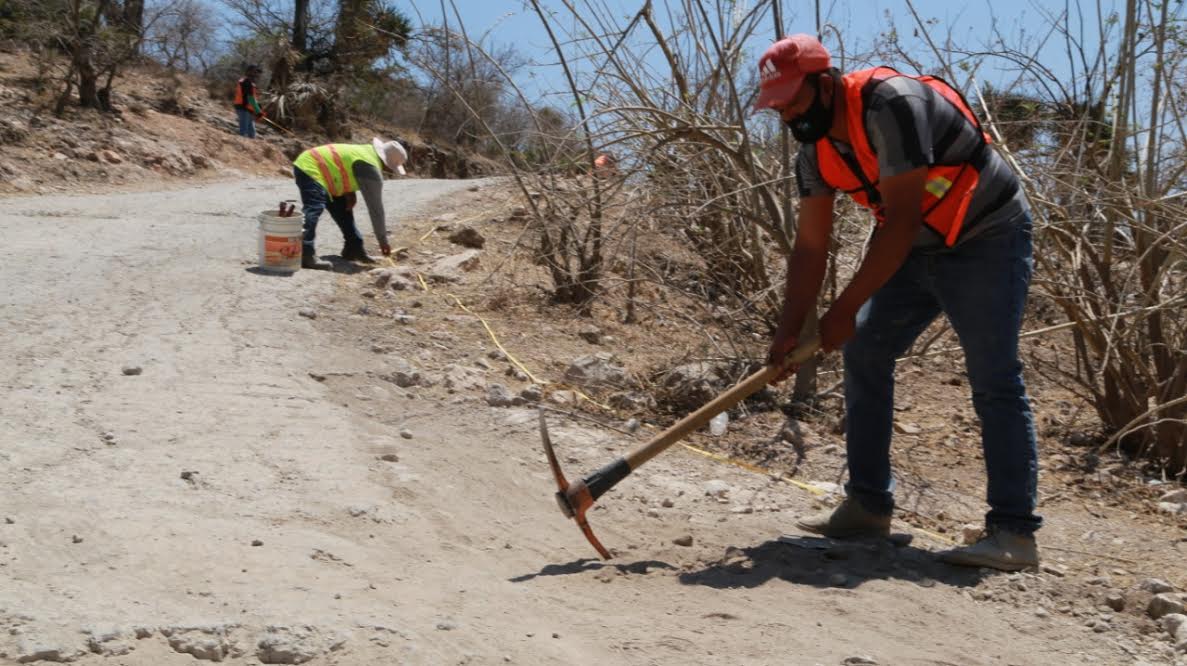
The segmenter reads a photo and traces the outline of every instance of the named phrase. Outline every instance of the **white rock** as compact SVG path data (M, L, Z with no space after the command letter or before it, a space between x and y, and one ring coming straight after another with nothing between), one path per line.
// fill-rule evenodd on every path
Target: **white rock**
M1187 504L1174 503L1170 502L1159 502L1157 506L1158 512L1169 515L1176 515L1183 512Z
M1187 640L1187 615L1179 613L1174 613L1163 616L1162 621L1162 625L1168 634L1176 638L1176 640Z
M707 482L703 485L704 494L713 497L722 498L728 495L730 491L730 486L725 481L715 479Z

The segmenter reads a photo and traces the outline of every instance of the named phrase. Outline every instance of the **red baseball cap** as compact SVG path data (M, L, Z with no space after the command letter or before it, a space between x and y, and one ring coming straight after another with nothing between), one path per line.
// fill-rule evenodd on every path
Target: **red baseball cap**
M813 36L806 34L796 34L780 40L771 45L759 59L760 93L754 107L754 111L786 105L795 96L807 75L828 70L830 66L830 55L823 45Z

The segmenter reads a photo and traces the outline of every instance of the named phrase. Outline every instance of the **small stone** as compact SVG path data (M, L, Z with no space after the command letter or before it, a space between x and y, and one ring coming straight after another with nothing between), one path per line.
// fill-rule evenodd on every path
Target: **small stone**
M1170 515L1177 515L1183 512L1187 504L1174 503L1168 502L1159 502L1157 506L1159 513Z
M1106 586L1111 585L1111 578L1108 576L1099 576L1090 578L1085 581L1087 585Z
M485 244L485 238L482 234L472 227L466 226L452 233L447 239L451 242L460 245L464 247L482 249Z
M705 483L703 487L705 495L717 498L722 498L728 495L730 491L730 487L725 481L714 479Z
M258 539L254 539L251 543L251 546L255 547L259 547L263 545L263 541Z
M73 535L72 538L72 543L77 544L81 543L85 540L83 538L77 535Z
M961 531L962 543L966 545L971 545L976 543L981 537L984 530L983 525L970 523L961 526Z
M829 584L834 587L845 587L848 585L849 581L848 577L844 574L840 573L833 573L829 579Z
M393 453L387 453L380 456L379 459L386 462L398 462L399 458L397 454Z
M10 517L6 517L5 519L5 523L11 525L11 524L15 524L15 520L14 519Z
M1115 591L1108 594L1105 598L1105 604L1114 611L1120 612L1124 610L1126 604L1124 596L1119 592Z
M538 385L531 385L520 391L520 397L529 402L538 402L541 398L543 394L542 388Z
M632 418L624 423L624 429L633 434L637 432L641 426L641 424L639 420L635 418Z
M919 435L922 431L921 427L915 423L894 421L893 428L896 433L910 435Z
M309 319L316 319L319 317L315 309L309 308L303 308L298 311L298 315Z
M1046 618L1050 617L1050 613L1044 608L1040 607L1035 610L1035 615L1040 618Z
M1065 577L1067 572L1065 568L1059 565L1044 563L1040 565L1040 571L1060 578Z
M860 655L858 656L851 656L846 658L842 663L843 666L877 666L878 662L873 658L868 656Z
M392 317L396 322L402 325L413 325L416 321L416 317L411 315L403 314L397 314Z
M586 325L581 328L578 333L579 337L588 343L596 345L600 343L602 338L602 331L597 326L591 325Z
M180 479L193 482L195 476L199 474L197 473L199 472L186 470L180 473Z
M122 371L123 375L128 376L136 376L141 375L143 371L140 366L123 366Z
M1175 588L1169 583L1161 579L1151 578L1142 580L1138 587L1143 590L1156 595L1174 591Z
M666 498L661 502L661 506L665 508L670 508L674 507L674 502L670 499Z
M402 429L399 433L400 437L407 439L412 439L413 435L412 431L408 429Z
M693 537L690 535L684 535L673 539L672 543L679 546L688 547L692 546L693 542Z
M487 396L486 398L487 404L493 407L505 407L513 405L516 402L514 397L504 385L497 383L492 383L487 385Z
M1182 614L1184 611L1184 604L1169 593L1157 594L1152 598L1147 606L1147 614L1152 618L1157 620L1167 615L1174 614Z
M1177 613L1165 615L1162 619L1162 625L1166 632L1173 637L1183 640L1187 640L1187 615ZM1185 635L1180 636L1181 633Z

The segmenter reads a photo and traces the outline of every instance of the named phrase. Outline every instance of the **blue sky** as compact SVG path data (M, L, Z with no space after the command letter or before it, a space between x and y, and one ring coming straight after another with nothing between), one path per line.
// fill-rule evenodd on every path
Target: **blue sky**
M989 27L995 20L1003 34L1012 40L1047 23L1044 15L1062 13L1065 2L1049 0L1001 0L967 3L948 0L912 0L922 20L935 22L930 31L934 40L950 37L969 48L979 47L991 37ZM528 57L541 63L551 62L547 36L528 4L519 0L454 0L472 38L486 34L497 44L512 44ZM887 30L886 12L891 14L910 52L923 61L932 61L926 44L912 35L915 23L905 0L860 0L856 2L830 2L823 0L821 4L822 22L829 24L842 34L849 48L867 45L881 32ZM783 0L787 32L815 32L814 3ZM415 18L418 14L426 21L439 21L441 13L441 0L420 0L406 3L397 1ZM1068 71L1062 40L1051 40L1040 58L1059 73ZM529 69L543 88L560 86L560 73L543 64ZM604 0L623 20L635 14L645 0ZM1084 0L1084 30L1087 35L1096 35L1095 0ZM1013 76L1003 70L979 72L979 77L1000 84L1012 83ZM765 45L774 39L774 26L768 26L758 36L755 58ZM1100 0L1104 13L1120 9L1118 0ZM837 56L835 37L826 29L824 41ZM655 0L657 18L663 15L664 0ZM541 0L544 6L564 8L560 2ZM748 8L754 6L756 0L736 0ZM574 0L575 5L584 6L582 0ZM452 15L449 20L456 28L456 21Z

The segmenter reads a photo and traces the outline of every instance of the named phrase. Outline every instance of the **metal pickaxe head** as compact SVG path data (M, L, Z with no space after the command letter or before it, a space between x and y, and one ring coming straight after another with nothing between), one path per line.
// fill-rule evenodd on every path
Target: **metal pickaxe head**
M555 498L566 517L574 518L589 542L605 560L610 558L610 553L593 534L585 515L597 499L641 466L695 430L707 424L716 415L732 407L782 375L788 367L802 363L814 354L820 345L818 339L813 338L793 350L782 363L765 366L643 444L573 484L569 484L561 470L548 433L543 408L539 412L540 429L543 445L558 488Z
M574 518L585 537L603 559L610 559L611 555L594 534L585 514L593 505L597 497L612 484L601 490L602 485L595 485L592 492L590 484L592 477L580 480L570 485L561 469L549 436L543 409L541 407L539 414L540 431L544 449L558 487L556 498L558 505L567 518ZM596 496L593 491L601 489ZM625 473L629 474L629 467Z

